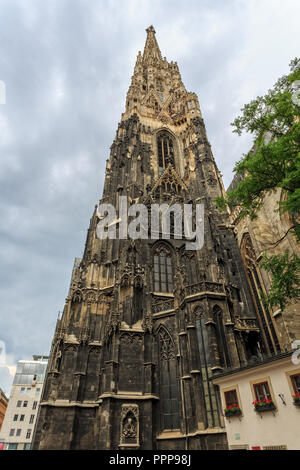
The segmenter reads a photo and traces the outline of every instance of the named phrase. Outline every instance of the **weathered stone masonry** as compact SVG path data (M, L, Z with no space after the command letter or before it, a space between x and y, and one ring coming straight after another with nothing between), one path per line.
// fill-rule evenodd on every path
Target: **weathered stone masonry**
M186 251L184 240L132 240L128 239L100 240L96 237L97 205L90 221L83 258L75 262L69 291L62 317L58 322L52 344L47 377L34 443L36 449L226 449L227 444L218 392L209 380L218 371L244 364L265 348L233 229L227 213L219 214L215 207L214 198L225 193L221 177L213 157L196 94L185 91L177 65L162 58L155 36L154 28L150 26L143 55L139 52L126 101L126 110L121 119L106 167L106 177L101 201L118 206L118 196L127 196L128 204L141 203L148 205L155 203L182 204L194 201L205 205L205 246L199 251Z

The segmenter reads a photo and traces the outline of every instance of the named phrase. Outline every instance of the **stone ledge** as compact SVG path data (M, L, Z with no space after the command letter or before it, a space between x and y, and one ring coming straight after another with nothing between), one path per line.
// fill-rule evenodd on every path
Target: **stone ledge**
M151 394L147 395L139 395L121 394L105 393L101 395L100 395L98 399L101 400L105 399L106 398L118 399L125 400L123 399L136 400L147 400L152 399L159 400L159 397L156 396Z
M198 430L192 433L184 434L183 434L179 431L169 431L163 432L156 437L157 440L174 439L183 439L187 437L193 437L199 435L221 434L226 434L225 428L208 428L204 430Z
M175 310L173 309L169 309L171 310L161 311L163 312L158 312L154 314L152 314L152 318L158 318L166 316L175 315Z
M96 402L71 402L67 400L55 400L57 401L53 401L41 402L40 405L43 406L63 407L85 407L83 408L90 407L98 407L101 402L102 401L97 400Z

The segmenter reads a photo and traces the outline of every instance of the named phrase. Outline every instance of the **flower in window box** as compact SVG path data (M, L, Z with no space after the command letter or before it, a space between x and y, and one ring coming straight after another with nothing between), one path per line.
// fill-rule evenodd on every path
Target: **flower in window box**
M237 416L241 414L241 410L238 404L232 404L234 405L229 405L228 407L224 409L225 417L228 417Z
M263 398L265 399L259 400L255 400L253 403L256 412L257 411L265 411L274 410L276 409L275 405L271 399Z
M300 392L299 392L294 395L293 396L293 402L295 406L300 406Z

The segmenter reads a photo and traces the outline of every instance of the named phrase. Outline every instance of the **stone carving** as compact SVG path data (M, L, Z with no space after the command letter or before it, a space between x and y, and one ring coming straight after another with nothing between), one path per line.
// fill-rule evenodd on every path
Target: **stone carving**
M138 405L134 404L123 404L121 411L121 420L120 441L120 445L123 446L139 446L139 410Z
M255 330L257 331L259 329L257 323L255 319L237 318L235 320L235 328L241 330Z
M162 360L167 360L174 359L175 357L175 349L174 344L170 335L167 330L163 327L161 327L159 331L160 356Z
M214 176L213 172L209 170L208 175L207 181L210 186L215 186L217 184L217 180L216 179Z
M83 301L83 295L81 291L80 290L76 290L78 291L75 291L72 297L72 302L75 303L79 303Z
M209 292L224 293L224 287L222 283L217 283L204 281L202 282L191 285L186 286L185 291L186 295L188 296L197 294L203 292Z
M125 423L124 421L122 437L129 438L136 438L137 434L137 430L136 421L131 418L127 417Z
M247 237L246 241L244 245L244 256L247 266L248 267L252 268L251 267L256 265L256 255L250 237Z
M88 304L93 303L97 301L97 292L95 291L88 291L85 296L85 300Z
M141 334L127 333L123 333L120 337L120 342L126 344L141 344L143 341Z
M142 325L145 332L148 331L151 333L152 333L153 328L153 324L151 316L146 314L144 318L143 317L143 321Z
M195 317L198 318L202 317L204 314L204 308L201 306L199 305L195 307L194 312Z
M156 297L154 297L152 301L152 313L156 313L174 309L174 299L164 299Z

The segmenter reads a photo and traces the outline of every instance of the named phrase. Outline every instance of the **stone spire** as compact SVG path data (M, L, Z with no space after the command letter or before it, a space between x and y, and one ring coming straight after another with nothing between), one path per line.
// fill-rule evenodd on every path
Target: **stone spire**
M116 226L115 237L98 237L97 226L102 217L98 217L96 206L91 219L82 260L74 265L69 294L53 340L49 363L55 365L47 374L32 449L138 450L190 448L197 449L226 449L226 436L218 410L215 390L209 378L228 367L238 369L256 354L259 337L255 311L251 298L236 239L227 213L220 214L215 207L214 199L222 194L219 175L207 137L197 97L185 89L176 63L161 58L152 25L148 29L144 54L139 54L126 101L126 110L118 127L107 163L104 190L100 204L112 204L117 211L109 226ZM132 239L119 231L126 218L121 212L119 196L125 197L128 209L141 203L152 211L152 204L166 204L173 214L170 218L171 235L165 237L163 226L144 228L136 218L142 236ZM172 208L188 205L192 202L204 204L205 241L201 249L190 249L176 233L182 222ZM150 230L156 239L143 237ZM212 436L211 428L218 430Z
M146 30L147 33L147 37L143 54L143 60L148 62L150 58L155 59L161 62L162 58L161 54L155 35L155 31L153 26L151 24Z
M176 62L168 62L167 59L162 57L155 35L154 27L151 25L146 30L147 36L143 53L139 52L137 58L130 86L127 95L125 112L121 118L126 119L136 112L141 117L156 119L165 125L166 124L180 125L186 123L186 116L193 105L192 116L201 115L197 96L193 93L189 93L185 88L181 78L178 66Z

